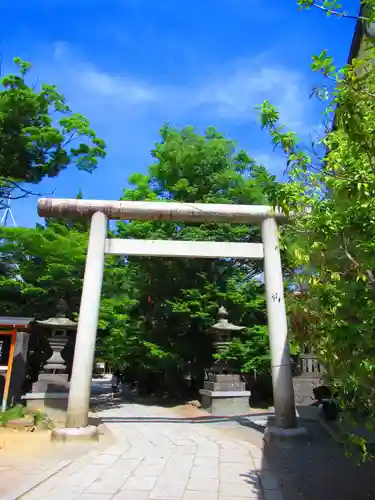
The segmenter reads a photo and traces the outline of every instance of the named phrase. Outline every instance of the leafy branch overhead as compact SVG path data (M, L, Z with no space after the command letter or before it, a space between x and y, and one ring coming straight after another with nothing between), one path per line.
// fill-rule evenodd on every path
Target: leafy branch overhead
M372 11L373 4L373 0L361 0L362 11L364 9L366 12L366 16L350 12L345 9L342 4L339 0L325 0L321 1L311 0L298 0L297 3L301 9L307 9L314 8L322 11L328 16L336 16L341 18L354 19L373 22L375 19L374 15Z
M5 76L1 79L0 100L0 191L10 190L24 183L38 184L44 177L54 177L71 164L82 170L91 172L97 167L99 159L106 157L105 144L91 128L87 118L79 114L73 112L66 102L65 97L57 90L56 86L44 83L38 88L27 83L28 74L32 65L16 57L14 61L18 68L18 73Z

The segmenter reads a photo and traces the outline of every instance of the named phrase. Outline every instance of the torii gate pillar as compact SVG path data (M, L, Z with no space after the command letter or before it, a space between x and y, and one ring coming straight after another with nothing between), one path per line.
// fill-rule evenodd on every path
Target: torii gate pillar
M297 424L294 394L288 337L288 332L281 261L278 238L278 228L275 218L267 218L261 222L261 229L264 251L264 268L268 323L271 358L272 380L276 423L277 427L284 429L295 428Z
M96 212L92 217L89 238L79 316L70 386L65 427L70 428L79 428L88 426L89 401L90 402L92 378L97 332L103 276L105 252L105 245L108 228L108 219L104 213Z

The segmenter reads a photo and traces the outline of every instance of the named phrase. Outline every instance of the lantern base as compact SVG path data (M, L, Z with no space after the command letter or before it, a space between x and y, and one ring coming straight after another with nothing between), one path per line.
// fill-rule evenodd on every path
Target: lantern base
M236 374L219 374L210 374L208 380L209 381L204 382L204 389L211 391L246 391L246 383L241 381L240 375Z
M38 393L28 393L21 397L23 401L25 401L27 409L33 411L38 411L46 414L48 418L55 422L61 422L65 421L68 401L69 393L58 392L54 393L50 392L49 393L43 392Z
M236 391L213 391L206 389L200 389L201 401L201 408L209 412L214 416L237 416L246 415L250 413L249 399L251 394L250 391L242 391L244 390Z
M69 392L70 385L68 379L69 378L68 374L62 373L43 373L38 376L38 380L32 384L32 393L52 393Z

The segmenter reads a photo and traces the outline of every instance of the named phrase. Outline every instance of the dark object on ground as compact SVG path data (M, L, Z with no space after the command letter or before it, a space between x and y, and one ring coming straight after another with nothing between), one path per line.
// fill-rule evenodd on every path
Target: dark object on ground
M328 386L323 385L316 387L313 389L313 393L316 400L320 403L324 400L332 399L333 396L332 391Z
M339 406L336 400L334 399L336 395L332 391L330 387L323 385L314 388L313 393L315 398L321 407L324 418L328 421L334 421L338 419L339 413Z
M338 419L339 412L339 408L337 403L335 401L331 400L326 400L322 402L322 411L324 418L328 421L334 421Z
M273 405L273 398L272 379L269 374L266 374L253 377L249 375L245 375L245 379L247 383L246 389L251 392L250 403L251 407L255 408L264 406L268 407Z

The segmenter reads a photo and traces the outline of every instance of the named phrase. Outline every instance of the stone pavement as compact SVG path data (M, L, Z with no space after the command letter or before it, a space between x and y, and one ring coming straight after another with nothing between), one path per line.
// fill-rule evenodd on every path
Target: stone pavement
M309 442L296 441L269 445L262 450L262 435L265 425L273 421L271 416L254 415L242 421L243 425L230 419L214 419L207 417L184 417L176 410L153 406L112 401L106 395L97 397L98 413L113 437L104 436L99 444L83 445L72 444L61 446L41 458L14 457L11 461L0 454L0 499L57 500L61 499L122 500L245 500L298 500L366 500L374 497L375 461L360 468L344 456L342 447L333 441L317 423L304 421L309 430Z
M0 500L13 500L20 497L27 492L50 478L75 460L86 454L92 449L92 445L76 445L63 449L52 449L50 442L49 445L50 450L46 453L36 453L39 457L31 457L22 453L18 456L12 456L0 454ZM97 449L102 448L100 444L95 444L93 448Z
M229 419L218 422L213 419L199 418L185 419L168 409L154 406L124 403L118 406L101 409L98 414L114 436L116 442L105 449L96 448L73 460L61 462L61 470L22 496L3 497L7 500L19 498L29 500L132 500L283 500L273 475L262 457L260 434Z
M59 460L29 460L25 461L23 460L0 457L0 499L16 498L21 494L33 487L37 484L44 481L50 477L65 466L66 462Z

